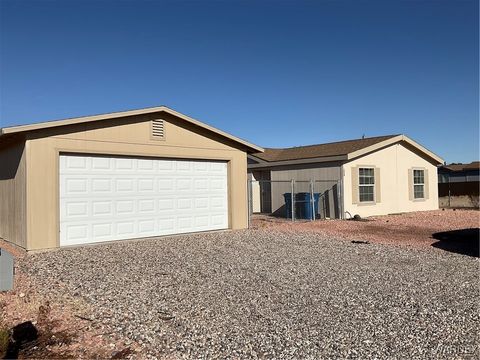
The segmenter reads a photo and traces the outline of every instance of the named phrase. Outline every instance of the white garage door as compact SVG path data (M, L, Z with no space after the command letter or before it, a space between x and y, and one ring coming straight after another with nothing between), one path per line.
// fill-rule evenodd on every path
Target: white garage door
M228 228L227 179L227 162L137 158L105 156L92 156L60 155L60 246L192 232L223 229Z

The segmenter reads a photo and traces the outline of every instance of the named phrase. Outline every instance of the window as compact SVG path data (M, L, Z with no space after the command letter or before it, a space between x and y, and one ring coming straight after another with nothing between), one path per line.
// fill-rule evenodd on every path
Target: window
M374 189L375 183L374 168L359 168L359 202L374 202Z
M413 172L414 195L414 199L424 199L425 197L425 175L424 170L418 170L414 169Z

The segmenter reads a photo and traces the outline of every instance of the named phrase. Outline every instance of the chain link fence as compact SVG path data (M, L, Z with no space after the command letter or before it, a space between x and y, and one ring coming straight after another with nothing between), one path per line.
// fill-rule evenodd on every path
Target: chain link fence
M279 180L249 180L248 185L248 195L249 213L250 225L256 217L269 217L291 221L312 221L322 219L341 219L343 213L341 196L342 192L340 180L283 181Z

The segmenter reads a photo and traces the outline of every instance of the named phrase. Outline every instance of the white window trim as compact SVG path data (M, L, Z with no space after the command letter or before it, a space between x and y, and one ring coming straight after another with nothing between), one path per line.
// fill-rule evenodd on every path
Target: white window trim
M359 166L357 167L358 175L357 173L358 179L357 178L358 184L358 204L356 205L369 205L376 204L376 196L375 171L375 167L373 166ZM373 171L373 178L374 182L375 183L366 185L360 184L360 169L372 169ZM360 198L360 188L362 187L366 187L370 185L373 189L373 200L371 201L361 201Z
M412 201L417 202L425 201L426 200L425 193L426 195L426 190L425 175L427 170L424 168L423 168L416 167L412 168ZM423 171L423 180L424 178L423 184L415 184L415 171L418 170ZM423 197L419 198L415 198L415 185L422 185L423 187Z

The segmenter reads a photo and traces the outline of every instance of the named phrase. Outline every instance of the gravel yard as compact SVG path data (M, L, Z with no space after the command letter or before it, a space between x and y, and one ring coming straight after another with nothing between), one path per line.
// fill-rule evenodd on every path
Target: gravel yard
M480 210L456 210L446 209L440 210L418 212L390 215L371 217L357 221L332 220L304 221L291 222L286 219L255 215L253 221L253 227L259 229L272 229L297 232L301 231L314 232L333 237L354 240L360 239L378 243L420 248L430 247L438 242L440 233L465 229L478 229L480 224ZM478 230L475 244L460 244L472 247L468 250L478 257ZM457 240L452 237L452 241Z
M12 246L4 241L0 240L0 247L13 255L20 267L16 267L14 289L7 292L0 292L0 334L22 323L30 321L38 331L38 338L21 346L18 356L21 359L107 359L113 356L130 352L134 352L139 348L137 344L131 342L126 347L123 336L105 336L101 324L93 324L89 321L80 319L76 315L91 312L91 307L80 297L74 298L67 296L52 296L49 302L48 295L48 286L41 288L35 285L31 276L25 273L24 268L29 268L29 258L25 252ZM0 344L0 358L4 358L2 346L7 344Z
M479 263L477 258L429 248L416 249L378 244L353 244L349 241L333 240L321 233L268 230L250 230L190 235L67 249L28 255L21 265L34 278L40 289L53 298L81 298L92 305L91 317L108 332L125 335L143 346L142 357L148 354L160 358L345 358L478 358L479 326Z

